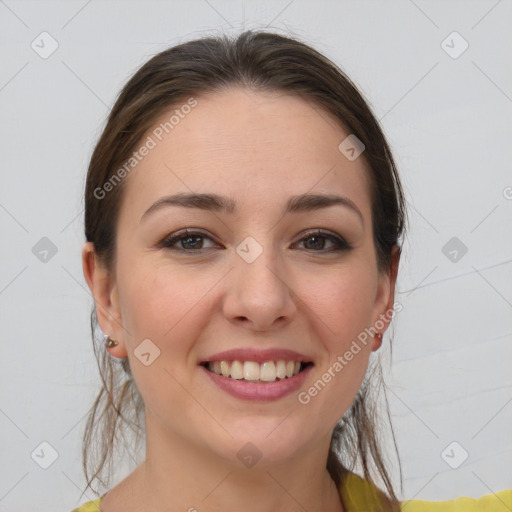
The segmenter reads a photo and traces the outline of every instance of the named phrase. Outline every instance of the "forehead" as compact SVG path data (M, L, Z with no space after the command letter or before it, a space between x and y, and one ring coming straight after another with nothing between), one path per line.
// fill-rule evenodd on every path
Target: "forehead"
M363 158L350 162L337 147L350 134L335 117L314 102L299 96L281 92L258 92L243 88L233 88L193 97L196 103L191 109L183 105L192 104L189 98L162 113L142 139L142 143L151 140L152 148L130 175L128 189L125 193L134 201L146 203L157 195L173 192L214 192L241 198L263 197L267 200L311 191L320 192L342 191L346 195L353 195L361 201L367 199L367 175Z

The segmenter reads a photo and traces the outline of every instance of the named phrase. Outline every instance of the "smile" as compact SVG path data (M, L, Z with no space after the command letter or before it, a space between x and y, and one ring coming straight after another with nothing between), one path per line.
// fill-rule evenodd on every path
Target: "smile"
M271 401L278 400L298 391L314 366L313 362L297 361L279 359L275 361L264 361L260 363L248 360L244 361L234 359L233 361L228 360L206 361L199 366L203 371L208 380L220 390L238 399L252 401Z
M255 361L241 361L237 360L231 361L223 360L221 361L206 362L202 365L209 371L227 378L244 381L259 382L273 382L293 377L305 369L310 363L299 361L287 361L283 360L271 361L266 361L261 364Z

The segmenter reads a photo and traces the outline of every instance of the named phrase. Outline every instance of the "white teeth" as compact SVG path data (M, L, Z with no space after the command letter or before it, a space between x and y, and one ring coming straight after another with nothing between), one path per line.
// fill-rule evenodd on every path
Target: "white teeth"
M260 379L260 367L258 363L250 361L246 361L243 365L243 376L245 380L256 381Z
M273 361L269 361L262 364L260 370L260 380L264 381L271 382L276 380L277 374L275 365Z
M301 361L287 361L283 360L273 361L267 361L261 364L253 361L246 361L242 362L238 360L231 361L222 361L208 362L208 369L218 375L239 380L273 382L279 379L289 378L300 373Z
M242 379L244 375L243 374L243 366L241 362L239 361L233 361L232 366L231 364L230 374L231 378L238 380Z
M221 361L220 365L221 367L221 372L224 377L229 377L230 375L230 369L229 364L225 361Z
M278 378L283 379L286 377L286 362L283 360L279 360L277 361L276 370L276 374Z

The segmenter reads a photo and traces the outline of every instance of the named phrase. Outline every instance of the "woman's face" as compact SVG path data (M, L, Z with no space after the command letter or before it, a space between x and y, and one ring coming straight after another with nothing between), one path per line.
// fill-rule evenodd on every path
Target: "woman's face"
M239 88L196 97L197 105L179 119L167 133L161 127L179 106L166 112L140 142L152 146L126 179L117 232L117 257L113 274L106 280L109 294L96 294L101 328L120 343L110 353L118 358L127 356L138 388L145 402L148 432L189 445L235 463L248 463L243 454L263 459L258 463L286 460L305 449L328 449L332 429L353 401L363 379L371 350L379 346L377 339L360 334L380 321L392 305L394 278L378 272L372 233L371 207L366 167L362 157L350 160L337 148L349 134L327 112L301 98L280 93L261 93ZM291 378L285 371L297 371L300 361L304 370Z

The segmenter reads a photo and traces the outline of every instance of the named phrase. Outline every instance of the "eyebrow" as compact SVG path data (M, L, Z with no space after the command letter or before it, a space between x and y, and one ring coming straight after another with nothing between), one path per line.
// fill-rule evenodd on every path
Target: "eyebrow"
M189 208L195 208L208 211L232 213L236 210L236 200L215 194L197 193L181 193L160 198L145 211L141 218L141 222L150 214L164 207L175 206ZM344 196L329 194L312 194L309 193L290 197L285 207L284 213L299 213L313 211L337 205L343 206L356 213L364 226L364 219L361 212L354 202Z

